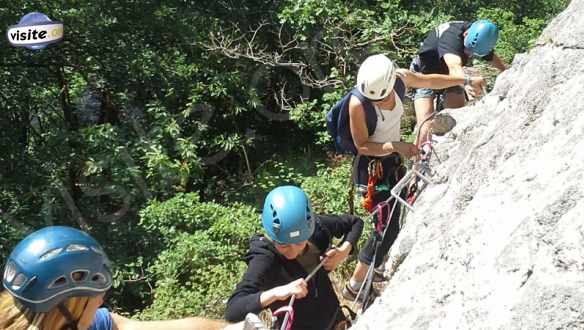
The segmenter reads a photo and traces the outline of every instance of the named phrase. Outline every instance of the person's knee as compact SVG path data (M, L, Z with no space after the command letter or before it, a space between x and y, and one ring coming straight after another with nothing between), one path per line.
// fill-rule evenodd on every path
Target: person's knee
M427 97L423 98L415 99L414 103L414 107L416 115L417 120L419 121L423 120L432 114L434 110L433 97Z

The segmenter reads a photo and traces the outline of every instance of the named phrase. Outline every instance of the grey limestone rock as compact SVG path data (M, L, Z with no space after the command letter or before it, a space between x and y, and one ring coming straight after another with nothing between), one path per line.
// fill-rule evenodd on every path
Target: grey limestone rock
M367 310L353 329L584 329L584 98L584 0L573 0L567 9L548 25L533 50L516 58L511 68L499 76L492 92L474 105L465 108L448 110L458 123L447 139L437 145L437 151L445 161L434 166L439 175L448 175L448 181L426 188L416 205L416 212L408 215L401 233L391 251L391 260L402 259L381 297Z

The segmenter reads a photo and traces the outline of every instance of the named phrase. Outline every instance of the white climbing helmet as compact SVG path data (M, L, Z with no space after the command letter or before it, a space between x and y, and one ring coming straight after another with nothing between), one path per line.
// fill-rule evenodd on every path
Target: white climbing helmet
M378 101L386 97L392 91L396 78L396 72L397 66L386 56L382 54L369 56L362 64L359 69L357 77L357 86L360 93L367 98L374 101Z

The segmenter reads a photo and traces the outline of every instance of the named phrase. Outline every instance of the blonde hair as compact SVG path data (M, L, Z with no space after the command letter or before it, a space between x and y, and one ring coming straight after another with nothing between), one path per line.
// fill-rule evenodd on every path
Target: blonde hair
M29 309L19 304L9 292L5 291L0 294L0 329L7 330L59 330L67 324L67 320L56 307L46 313L34 313ZM63 303L72 315L74 320L79 320L83 315L89 302L93 297L70 297Z

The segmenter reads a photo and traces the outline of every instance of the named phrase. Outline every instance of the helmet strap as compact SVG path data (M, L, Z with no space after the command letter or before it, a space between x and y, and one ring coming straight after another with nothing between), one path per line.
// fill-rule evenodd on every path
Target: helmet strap
M73 330L78 330L78 321L74 320L72 315L70 312L63 303L58 303L57 307L60 312L65 318L67 321L64 328L62 329Z

